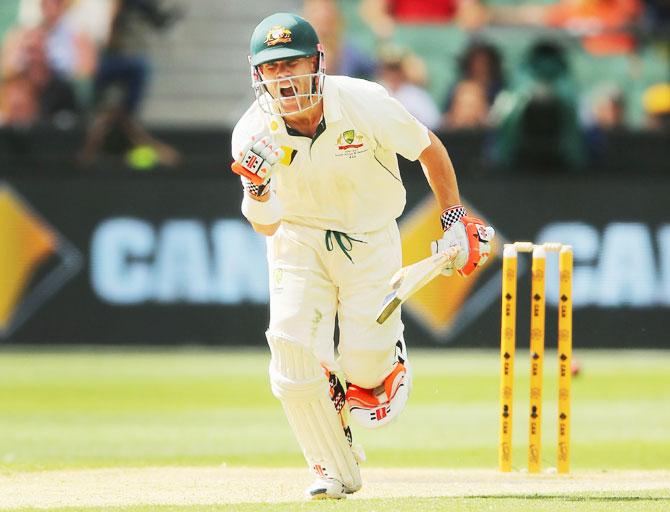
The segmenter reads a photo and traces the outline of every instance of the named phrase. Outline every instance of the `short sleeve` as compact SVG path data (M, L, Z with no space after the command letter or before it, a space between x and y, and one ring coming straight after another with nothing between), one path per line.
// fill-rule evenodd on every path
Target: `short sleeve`
M238 158L239 154L250 140L252 136L257 136L263 132L264 128L264 117L256 111L255 105L252 105L248 111L243 115L234 127L231 138L231 153L234 160Z
M405 158L412 161L417 160L425 148L430 145L427 127L410 114L404 106L397 100L391 97L383 87L379 86L373 93L376 97L370 103L374 111L372 120L374 133L378 141L384 148L399 154Z
M233 159L237 161L239 154L247 143L250 137L245 125L244 120L243 119L238 122L233 130L231 140L231 151Z

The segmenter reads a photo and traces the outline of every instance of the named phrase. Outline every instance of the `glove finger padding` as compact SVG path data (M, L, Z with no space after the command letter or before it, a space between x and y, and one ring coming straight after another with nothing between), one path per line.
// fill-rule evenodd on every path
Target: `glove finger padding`
M283 150L277 146L271 136L266 136L259 139L258 137L252 137L245 147L240 153L238 160L231 165L232 171L248 179L256 186L266 184L269 180L273 170L273 166L283 157Z
M252 150L263 158L270 165L274 165L280 159L280 155L281 149L276 147L272 140L268 138L264 138L252 147Z
M490 242L494 236L495 232L491 226L486 226L482 220L474 217L464 216L460 220L452 229L457 227L459 224L463 226L466 235L467 245L467 259L464 265L460 268L456 267L459 273L464 276L468 276L480 265L484 264L487 260L490 254Z

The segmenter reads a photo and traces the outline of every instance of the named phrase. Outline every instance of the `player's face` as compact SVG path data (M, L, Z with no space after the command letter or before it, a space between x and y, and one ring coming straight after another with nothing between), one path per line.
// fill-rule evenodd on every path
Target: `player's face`
M316 63L316 57L305 57L295 59L275 61L259 65L259 70L264 81L272 81L266 85L269 93L280 102L282 110L287 113L297 112L310 106L310 100L309 96L312 86L313 77L308 75L315 73Z

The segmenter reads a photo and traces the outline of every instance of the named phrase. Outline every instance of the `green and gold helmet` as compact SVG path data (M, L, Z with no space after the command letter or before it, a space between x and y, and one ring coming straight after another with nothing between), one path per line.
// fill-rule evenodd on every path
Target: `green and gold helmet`
M289 115L302 112L317 105L322 96L325 74L325 62L323 50L316 32L309 22L300 16L289 13L276 13L262 20L255 29L251 37L249 62L251 66L252 85L259 105L264 112L282 115ZM259 69L260 65L274 61L317 56L318 62L315 72L304 76L311 77L311 87L308 93L299 94L293 81L297 76L281 78L283 82L289 79L294 89L294 96L307 105L291 113L284 112L279 99L272 97L266 86L278 80L265 80Z
M276 60L311 56L319 53L319 39L312 25L301 17L291 13L276 13L262 20L255 29L252 35L250 43L250 63L255 66Z

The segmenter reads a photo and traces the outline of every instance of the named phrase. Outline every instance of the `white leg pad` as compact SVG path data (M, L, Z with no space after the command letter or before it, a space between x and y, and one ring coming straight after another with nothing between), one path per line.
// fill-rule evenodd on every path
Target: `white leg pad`
M348 441L343 431L341 420L329 396L329 384L323 369L314 355L310 350L298 343L267 332L267 337L272 355L270 366L270 377L273 394L281 401L286 415L310 468L318 478L334 479L343 483L347 492L356 492L362 485L359 467Z

